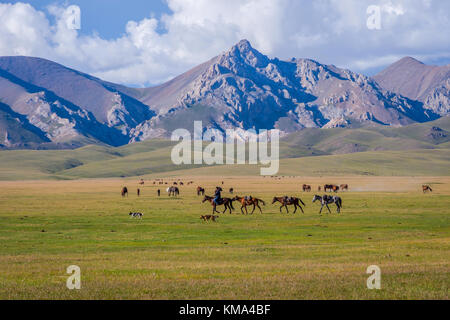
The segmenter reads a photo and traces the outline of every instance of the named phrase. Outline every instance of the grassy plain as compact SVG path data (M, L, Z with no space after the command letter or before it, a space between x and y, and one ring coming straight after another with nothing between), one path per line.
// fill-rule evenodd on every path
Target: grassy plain
M137 178L92 179L67 181L0 181L0 299L448 299L450 278L450 178L440 176L406 177L383 177L350 175L305 177L265 178L245 175L221 177L214 175L208 168L160 175L175 179L182 177L183 182L194 180L194 186L181 186L181 197L168 199L164 191L165 187L151 184L156 175L148 176L140 198L136 197ZM233 186L237 195L251 194L265 200L264 214L240 215L238 204L233 215L222 215L217 223L202 223L199 215L210 213L210 205L201 203L194 190L197 185L205 186L209 194L223 179L225 189ZM342 214L318 214L319 207L311 203L312 195L299 192L302 183L312 183L314 191L322 183L349 183L351 192L341 193L344 207ZM286 195L301 196L307 205L304 214L280 214L278 206L270 204L272 197ZM379 265L382 271L382 290L367 290L365 269L370 265ZM67 290L66 285L66 267L77 264L81 268L82 290ZM130 210L144 212L143 220L130 219L127 214ZM424 183L431 184L435 192L424 195L419 187ZM124 199L118 194L123 185L129 186L130 196ZM163 192L159 199L155 194L159 187Z

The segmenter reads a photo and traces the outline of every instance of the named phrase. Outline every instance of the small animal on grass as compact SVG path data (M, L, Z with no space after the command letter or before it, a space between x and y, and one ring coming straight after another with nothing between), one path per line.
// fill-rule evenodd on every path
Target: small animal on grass
M230 188L229 191L229 193L233 194L234 193L234 189L232 188Z
M140 189L138 187L137 191L137 195L139 198L140 194Z
M132 218L137 218L141 219L143 218L143 214L139 212L130 212L129 215Z
M428 185L423 185L422 187L423 193L429 192L433 192L432 188Z
M318 191L321 192L322 187L320 186L318 186Z
M197 188L197 196L203 195L204 197L205 193L205 189L199 186Z
M211 221L216 222L219 217L220 216L210 215L203 215L199 218L204 221L206 221L204 222Z
M328 210L330 214L331 212L331 211L328 205L333 203L336 204L337 208L337 213L340 213L340 209L342 208L342 200L341 198L337 196L333 196L325 195L322 197L318 195L315 195L312 202L320 201L321 205L321 210L320 208L319 214L321 214L322 210L325 205Z
M302 186L303 192L311 192L312 189L310 185L303 184L303 188Z
M341 183L340 188L343 192L344 190L347 191L348 191L349 187L348 184L342 184Z
M288 213L289 213L288 206L294 205L295 210L294 211L294 215L299 207L303 214L304 212L302 206L301 207L300 203L306 206L304 202L299 198L285 196L283 197L274 197L273 200L272 204L276 203L277 202L281 203L282 205L280 208L280 213L282 212L282 208L285 207L287 212Z
M123 197L127 196L128 198L128 191L127 187L123 187L121 193L122 197Z
M233 199L241 204L241 211L243 215L244 213L243 209L245 209L247 215L248 213L247 206L253 205L253 209L251 213L252 214L253 214L257 206L259 210L262 215L262 210L260 206L259 205L260 201L265 207L265 203L263 200L249 196L241 197L237 196Z
M157 191L158 196L159 198L161 194L161 190L159 188Z
M143 179L141 179L139 183L140 185L144 185L145 183Z

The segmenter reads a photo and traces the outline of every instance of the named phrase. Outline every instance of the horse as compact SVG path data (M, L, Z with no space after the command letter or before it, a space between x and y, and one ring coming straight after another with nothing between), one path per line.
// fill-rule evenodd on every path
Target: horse
M169 197L173 195L174 196L178 196L180 192L179 191L178 187L172 186L168 188L167 189L168 195Z
M234 193L234 189L232 188L230 188L229 191L229 193L233 194Z
M213 197L205 195L203 201L202 199L202 203L209 201L210 203L213 207L213 215L215 212L220 213L216 208L218 206L224 205L225 208L223 212L221 213L225 213L228 208L230 214L232 214L232 210L234 210L233 203L234 199L228 198L221 198L219 203L217 205L214 200L215 197Z
M204 197L205 193L205 189L199 186L197 188L197 196L203 195Z
M342 184L341 183L340 188L343 192L344 190L348 191L349 187L348 188L348 184Z
M303 192L311 192L312 189L310 185L303 184Z
M339 191L339 186L338 186L331 184L325 184L324 186L324 190L326 193L328 189L329 191L330 192L335 192Z
M320 186L318 186L318 191L321 192L322 187Z
M125 197L125 194L128 198L128 191L127 187L123 187L121 193L122 197Z
M340 213L340 209L342 208L342 200L341 198L337 196L333 196L325 195L322 197L318 195L315 195L312 202L320 201L321 203L321 208L319 214L321 214L323 207L326 206L330 214L331 212L331 211L328 205L333 203L336 204L337 208L337 213Z
M145 183L143 179L142 178L139 182L140 185L144 185Z
M300 204L300 203L306 206L304 202L299 198L289 197L274 197L273 200L272 204L277 203L275 202L279 202L283 205L280 208L280 213L282 212L282 208L285 207L287 212L288 213L289 213L288 208L289 205L294 205L295 208L294 213L294 215L299 207L303 214L304 213L303 209Z
M247 206L252 205L253 205L253 209L251 214L253 214L257 206L260 211L262 215L262 210L260 206L259 207L259 202L261 202L265 207L265 202L262 200L257 198L249 197L241 197L237 196L233 199L240 202L241 204L241 211L243 215L244 213L243 209L244 207L247 215L248 213Z
M422 187L423 193L429 192L433 192L432 188L431 187L427 185L423 185Z

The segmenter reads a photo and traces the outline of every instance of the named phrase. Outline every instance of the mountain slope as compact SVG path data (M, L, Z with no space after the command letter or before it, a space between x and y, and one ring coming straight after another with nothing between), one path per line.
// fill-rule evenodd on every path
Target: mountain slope
M271 59L254 49L247 40L243 40L226 52L161 86L142 90L143 101L158 109L158 116L137 127L133 134L136 140L142 140L163 134L168 135L165 124L179 113L194 106L203 106L203 117L207 113L209 120L206 126L224 130L229 128L254 129L268 129L277 128L285 132L292 132L303 128L314 127L323 128L357 126L364 124L403 125L433 120L438 117L432 112L424 110L420 104L382 89L377 83L368 77L332 66L326 66L310 59L294 59L290 61ZM206 107L214 108L208 111Z
M25 82L38 87L43 88L91 113L99 122L118 129L125 135L138 124L151 118L155 113L146 105L126 94L121 91L129 92L131 90L121 86L109 83L88 75L65 67L56 63L43 59L37 58L16 56L18 57L0 57L0 68L17 78Z
M445 115L449 113L450 109L450 65L444 66L429 66L411 57L405 57L373 77L383 88L414 100L420 101L424 104L424 108L432 111L440 115Z
M128 141L118 130L98 122L92 114L68 101L43 88L40 88L19 79L5 71L0 69L0 100L3 105L2 109L4 114L3 118L6 119L5 112L9 114L8 119L15 119L16 123L21 123L21 128L33 132L41 138L39 140L33 139L26 135L20 135L21 139L16 139L15 143L9 143L9 147L25 145L34 145L40 142L69 147L78 147L85 144L98 143L103 143L111 145L122 145ZM8 136L14 136L13 130L9 127ZM8 147L8 142L3 145Z
M373 79L332 65L324 65L311 59L294 59L287 61L269 58L252 47L248 41L242 40L229 50L162 85L150 88L137 89L110 83L44 59L28 57L0 57L0 102L2 106L0 117L0 148L73 148L92 143L97 143L117 146L159 137L168 138L173 130L180 128L193 130L194 120L202 120L204 127L220 130L279 129L284 135L308 128L353 128L387 126L402 126L430 121L449 114L448 92L449 84L447 69L425 66L416 61L405 60ZM403 71L411 69L413 73L422 74L422 86L416 87L418 80ZM405 84L411 79L414 84Z

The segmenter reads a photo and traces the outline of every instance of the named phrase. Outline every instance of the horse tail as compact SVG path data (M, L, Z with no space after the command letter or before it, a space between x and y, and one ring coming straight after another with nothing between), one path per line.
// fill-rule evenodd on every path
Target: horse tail
M302 201L303 200L299 198L299 201L305 206L307 205Z
M256 199L257 201L261 201L261 202L265 207L265 202L261 199Z

